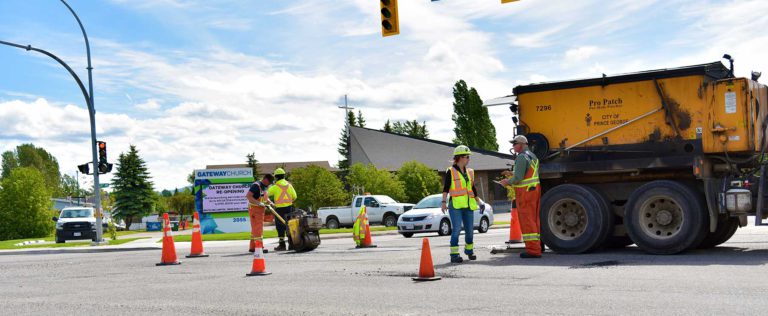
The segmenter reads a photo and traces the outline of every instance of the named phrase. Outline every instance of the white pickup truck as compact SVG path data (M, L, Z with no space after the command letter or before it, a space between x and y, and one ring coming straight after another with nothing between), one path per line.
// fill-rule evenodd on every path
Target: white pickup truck
M386 226L390 227L396 225L398 217L406 211L410 210L415 205L408 203L399 203L388 196L382 195L362 195L354 197L351 207L323 207L318 210L318 215L321 219L323 224L329 229L333 229L345 226L352 226L359 212L361 205L366 205L368 215L369 223L374 224L382 223Z

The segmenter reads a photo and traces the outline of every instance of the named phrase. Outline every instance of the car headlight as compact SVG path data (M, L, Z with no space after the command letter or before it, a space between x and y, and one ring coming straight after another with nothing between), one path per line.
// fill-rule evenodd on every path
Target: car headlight
M59 222L56 223L56 228L58 229L62 229L63 227L63 223Z
M436 216L433 214L429 214L431 215L428 215L426 219L432 219Z

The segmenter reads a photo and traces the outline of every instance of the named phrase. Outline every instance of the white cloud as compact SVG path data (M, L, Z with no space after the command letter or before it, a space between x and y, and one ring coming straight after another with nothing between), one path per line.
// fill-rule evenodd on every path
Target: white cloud
M578 48L570 49L565 52L565 63L577 63L582 62L594 56L598 51L598 47L594 46L583 46Z
M143 103L135 105L135 108L140 110L149 111L153 111L157 110L161 108L161 106L158 100L156 99L148 99Z

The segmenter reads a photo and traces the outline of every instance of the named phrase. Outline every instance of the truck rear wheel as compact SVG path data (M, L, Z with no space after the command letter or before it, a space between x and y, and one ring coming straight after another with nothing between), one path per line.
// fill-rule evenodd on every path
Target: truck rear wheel
M609 234L613 220L613 216L604 197L596 191L586 186L573 184L564 184L555 187L547 192L542 199L541 208L541 237L548 247L559 253L567 253L571 254L588 252L603 244Z
M719 245L728 241L735 233L739 226L739 219L732 217L722 217L718 219L718 224L715 232L707 232L707 235L698 247L700 249L706 249L715 247Z
M329 229L338 229L340 226L338 219L335 218L335 217L331 217L327 219L326 223L326 227Z
M658 180L647 183L634 191L626 204L625 223L628 234L638 247L651 254L675 254L698 246L706 235L707 221L707 216L701 196L687 186L674 181L664 180Z

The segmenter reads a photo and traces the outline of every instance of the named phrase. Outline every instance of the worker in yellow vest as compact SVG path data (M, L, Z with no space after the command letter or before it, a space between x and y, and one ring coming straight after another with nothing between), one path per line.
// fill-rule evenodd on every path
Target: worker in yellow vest
M274 172L275 184L268 189L268 195L275 205L275 210L281 217L287 221L287 215L294 211L293 203L297 198L297 194L293 186L285 179L286 173L283 168L277 168ZM285 238L287 227L283 222L276 220L275 222L279 239L279 245L273 250L278 251L283 251L287 250L285 242Z
M511 179L505 179L501 181L502 185L510 185L514 187L517 205L521 226L523 240L526 246L526 251L520 254L520 258L541 258L543 247L540 237L540 210L541 188L539 177L539 159L528 149L528 141L526 137L522 135L518 135L512 141L514 151L518 154L514 164L515 168L514 175Z
M444 186L442 198L441 209L444 214L448 209L452 226L450 245L450 254L452 263L461 263L463 260L459 253L459 235L463 224L465 235L465 245L464 252L470 260L477 260L474 251L473 237L474 221L474 211L479 209L484 212L485 206L475 194L474 177L475 179L474 170L467 167L471 153L470 149L467 146L461 145L455 148L453 156L453 166L447 169L444 179Z

